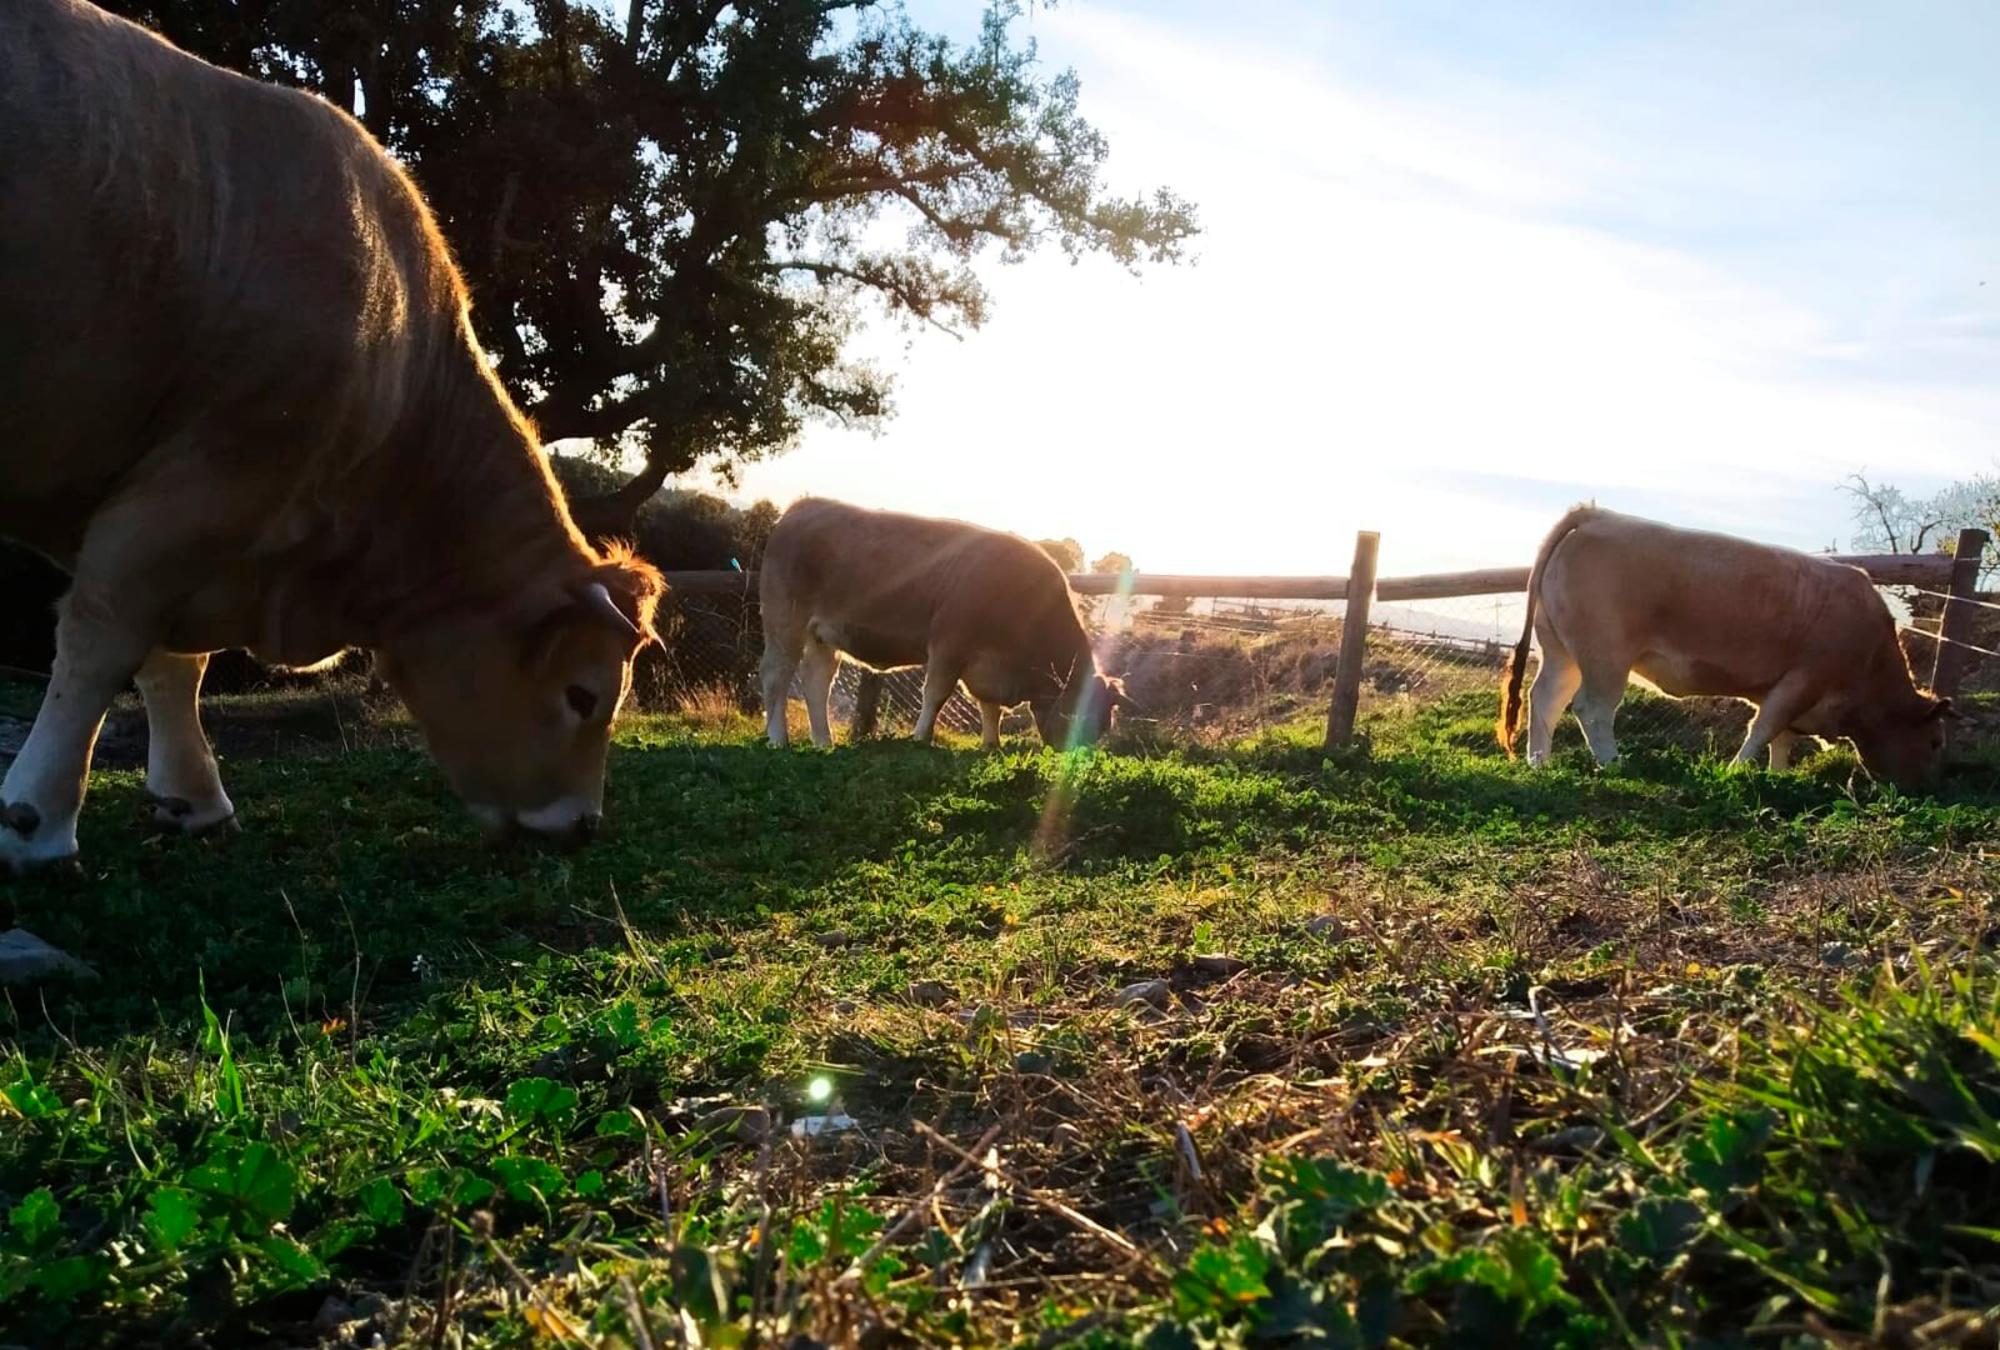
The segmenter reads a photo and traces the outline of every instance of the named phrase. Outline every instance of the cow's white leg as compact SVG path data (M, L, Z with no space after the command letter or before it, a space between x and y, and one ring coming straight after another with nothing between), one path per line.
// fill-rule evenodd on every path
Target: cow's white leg
M1778 764L1778 737L1786 737L1784 760L1788 766L1791 748L1789 726L1811 703L1804 680L1788 676L1779 681L1766 695L1753 718L1745 739L1733 762L1739 765L1753 765L1764 756L1767 746L1771 752L1774 769L1785 767Z
M1616 761L1618 752L1614 731L1615 714L1624 692L1629 672L1620 672L1615 674L1585 673L1576 700L1576 711L1587 743L1599 766L1607 766Z
M1541 662L1529 693L1530 719L1528 738L1528 762L1532 765L1543 765L1550 757L1554 732L1582 682L1581 670L1566 648L1545 640L1541 652Z
M766 716L767 737L771 745L782 748L788 744L787 707L790 687L800 659L800 652L796 639L789 641L768 632L760 665L761 683Z
M1799 738L1796 733L1787 730L1779 732L1772 737L1769 746L1769 767L1772 772L1784 772L1789 770L1796 744Z
M1000 746L1000 729L1002 708L997 704L980 699L979 703L982 726L982 747L989 750L996 749Z
M933 652L926 666L922 694L922 705L912 738L920 744L930 744L938 715L955 690L959 676L957 661Z
M822 748L830 747L833 742L829 712L831 687L837 673L838 655L832 647L809 636L799 668L799 678L802 695L807 707L813 743Z
M223 787L215 759L200 723L198 707L199 687L209 660L207 655L182 655L155 648L134 677L146 707L148 726L148 791L156 802L155 819L161 825L196 834L233 820L235 810Z
M91 756L106 710L140 665L150 645L113 620L107 608L76 586L58 605L57 651L47 692L26 742L1 782L0 860L16 872L76 856L76 822L85 792Z

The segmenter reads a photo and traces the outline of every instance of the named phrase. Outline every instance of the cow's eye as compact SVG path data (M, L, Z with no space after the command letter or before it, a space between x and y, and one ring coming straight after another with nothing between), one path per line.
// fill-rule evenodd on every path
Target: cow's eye
M580 717L587 720L592 716L598 704L598 695L584 686L572 684L566 689L565 695L568 706Z

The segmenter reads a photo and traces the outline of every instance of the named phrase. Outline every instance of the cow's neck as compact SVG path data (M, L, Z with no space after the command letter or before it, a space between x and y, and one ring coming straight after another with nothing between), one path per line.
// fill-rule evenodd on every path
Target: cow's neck
M440 390L428 401L434 409L400 428L402 443L370 459L330 504L340 519L334 556L318 558L297 578L307 609L326 618L343 646L382 646L404 633L444 619L503 610L542 588L565 588L593 564L594 556L571 520L529 428L482 371L458 390ZM313 635L306 646L335 638L332 631Z

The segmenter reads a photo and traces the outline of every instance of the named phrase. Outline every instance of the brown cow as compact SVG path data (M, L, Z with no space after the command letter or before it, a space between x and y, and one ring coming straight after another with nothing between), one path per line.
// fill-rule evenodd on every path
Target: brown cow
M1908 788L1922 785L1937 769L1950 704L1916 688L1896 635L1896 623L1865 571L1827 559L1717 534L1679 529L1588 506L1566 514L1544 541L1530 574L1525 629L1506 672L1498 737L1510 755L1520 726L1521 686L1531 632L1540 642L1543 663L1530 692L1529 761L1546 762L1554 729L1573 697L1589 747L1601 765L1616 758L1613 716L1632 673L1671 696L1722 696L1749 702L1758 709L1736 761L1753 764L1768 747L1772 769L1785 770L1799 735L1850 739L1870 774Z
M6 0L0 13L0 400L7 415L0 532L45 553L74 576L58 611L58 651L49 690L26 745L4 778L0 858L15 868L70 857L96 732L111 698L136 677L151 727L148 785L168 826L190 831L229 822L234 814L198 720L197 693L209 651L242 646L277 664L311 665L351 647L374 648L456 789L488 824L581 838L598 820L609 729L661 587L657 573L624 552L596 553L575 529L528 426L498 385L469 328L466 291L427 209L405 173L352 120L323 101L218 70L79 0Z
M778 747L787 744L786 699L795 671L800 676L815 745L832 744L827 703L841 653L877 671L921 665L925 671L923 703L914 739L928 743L939 711L961 681L981 706L984 745L998 746L1001 710L1026 701L1045 743L1058 747L1094 743L1109 726L1114 708L1127 703L1120 682L1101 675L1064 574L1046 554L1025 539L961 522L864 509L822 499L801 499L774 526L761 564L760 591L765 642L762 677L769 740Z

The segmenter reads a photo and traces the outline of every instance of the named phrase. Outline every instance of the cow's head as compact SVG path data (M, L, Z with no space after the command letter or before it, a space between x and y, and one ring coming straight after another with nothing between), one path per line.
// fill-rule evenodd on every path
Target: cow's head
M1918 790L1936 778L1945 746L1948 721L1957 716L1949 699L1920 694L1914 701L1891 710L1879 711L1856 724L1850 733L1865 767L1871 776L1907 790Z
M611 723L629 688L633 658L645 642L655 639L651 620L664 584L652 566L619 552L563 584L553 583L506 613L436 625L384 648L384 676L410 709L454 789L496 836L520 828L569 844L587 841L599 824Z
M1031 710L1044 743L1058 749L1093 745L1109 731L1117 709L1134 707L1120 679L1103 675L1088 666L1041 697L1031 700Z

